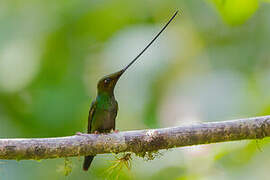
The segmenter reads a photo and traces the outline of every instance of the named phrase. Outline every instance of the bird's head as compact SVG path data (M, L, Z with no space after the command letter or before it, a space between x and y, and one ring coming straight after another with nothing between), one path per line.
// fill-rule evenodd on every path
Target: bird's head
M113 93L115 86L117 82L121 76L121 75L126 71L122 69L122 70L119 71L109 75L105 76L99 80L97 88L98 90L98 92L102 92Z

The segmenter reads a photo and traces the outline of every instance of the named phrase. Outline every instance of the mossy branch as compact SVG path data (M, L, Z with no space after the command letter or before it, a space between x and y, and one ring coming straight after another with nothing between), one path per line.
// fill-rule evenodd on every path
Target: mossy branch
M26 138L4 139L0 139L0 159L15 159L19 160L24 159L43 159L64 157L81 156L108 153L133 152L138 154L150 151L155 151L161 149L166 149L193 145L214 143L219 142L231 141L249 139L259 139L270 136L270 116L266 116L262 117L255 117L251 118L219 122L199 123L176 127L157 129L130 131L106 134L87 134L53 138Z

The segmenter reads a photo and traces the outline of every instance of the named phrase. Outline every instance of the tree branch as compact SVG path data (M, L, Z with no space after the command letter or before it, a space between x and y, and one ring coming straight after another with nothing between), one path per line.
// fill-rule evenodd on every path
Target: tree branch
M19 160L24 159L41 159L91 155L109 153L130 152L139 153L164 149L194 145L248 139L259 139L270 136L270 116L266 116L262 117L258 117L228 121L220 122L199 123L176 127L168 128L130 131L106 134L87 134L64 137L52 138L29 138L24 139L20 138L12 139L0 139L0 159L15 159Z

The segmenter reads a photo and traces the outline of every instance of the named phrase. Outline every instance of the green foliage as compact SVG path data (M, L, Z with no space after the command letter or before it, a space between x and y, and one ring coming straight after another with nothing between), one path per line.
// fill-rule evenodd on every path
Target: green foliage
M68 158L64 158L64 165L59 166L58 170L57 171L61 173L65 176L71 175L70 174L72 171L72 163Z
M185 169L177 167L168 167L166 168L165 168L161 170L156 174L151 177L151 179L156 180L173 179L182 180L186 179L190 179L192 177L186 178L185 174L186 175Z
M222 17L228 24L235 25L240 25L244 23L255 13L259 6L259 0L212 0Z

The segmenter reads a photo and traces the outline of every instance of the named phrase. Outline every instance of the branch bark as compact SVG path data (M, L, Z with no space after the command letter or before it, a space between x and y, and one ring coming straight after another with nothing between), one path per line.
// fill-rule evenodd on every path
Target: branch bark
M270 116L265 116L263 117L258 117L220 122L198 123L176 127L157 129L142 130L105 134L87 134L53 138L30 138L0 139L0 159L15 159L19 160L26 159L42 159L66 157L91 155L107 153L131 152L140 153L159 150L193 145L214 143L219 142L231 141L249 139L259 139L270 136Z

